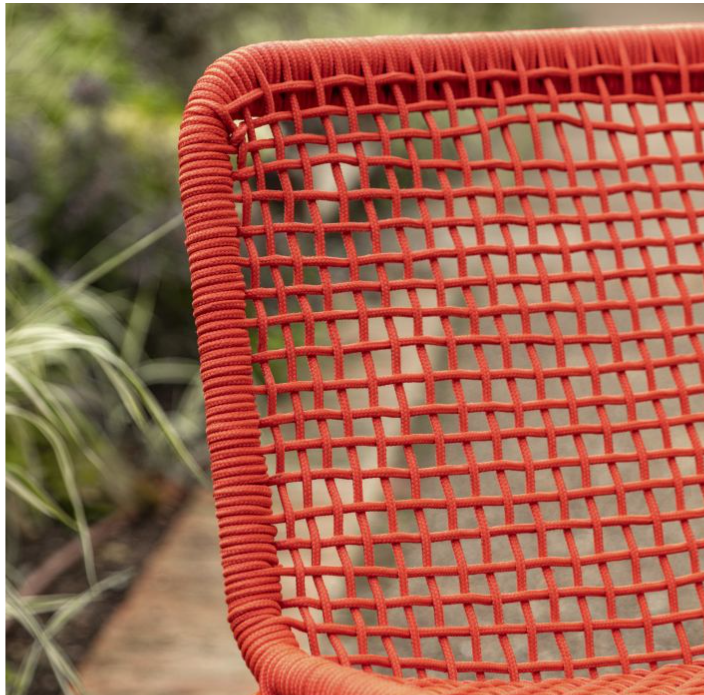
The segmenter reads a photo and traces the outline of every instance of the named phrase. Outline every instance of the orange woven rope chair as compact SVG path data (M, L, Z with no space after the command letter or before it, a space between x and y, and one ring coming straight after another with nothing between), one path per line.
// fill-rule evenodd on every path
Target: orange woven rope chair
M288 42L242 48L215 62L196 85L185 112L180 141L181 181L229 617L237 642L266 695L399 695L403 693L704 693L704 132L704 29L700 26Z

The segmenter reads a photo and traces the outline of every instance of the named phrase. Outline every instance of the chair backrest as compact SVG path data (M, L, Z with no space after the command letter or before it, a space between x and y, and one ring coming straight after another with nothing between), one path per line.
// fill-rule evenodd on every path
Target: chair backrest
M704 31L701 26L272 43L240 49L216 62L198 83L186 109L180 144L181 180L230 621L251 666L272 642L287 642L346 664L397 676L461 678L587 676L694 660L704 655L704 340Z

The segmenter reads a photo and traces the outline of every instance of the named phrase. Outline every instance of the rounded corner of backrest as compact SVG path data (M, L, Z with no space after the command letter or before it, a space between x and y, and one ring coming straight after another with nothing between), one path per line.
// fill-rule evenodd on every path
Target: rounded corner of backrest
M180 139L181 188L187 227L196 320L198 326L204 386L208 407L208 433L213 465L230 620L248 663L256 671L257 654L267 650L263 633L276 627L276 640L289 641L294 630L283 625L281 587L276 568L278 557L273 533L271 487L258 434L266 429L266 418L254 408L253 351L248 332L255 322L245 316L244 306L247 290L242 270L247 261L239 257L237 235L250 233L236 215L232 156L237 145L252 144L232 138L247 138L247 119L274 111L272 95L311 92L316 97L335 81L328 73L306 76L308 52L312 61L320 43L303 45L260 44L236 50L215 62L197 84L187 106ZM599 94L587 61L598 47L613 73L620 62L641 64L639 70L648 77L649 53L655 46L670 62L659 80L666 92L683 75L699 88L702 76L697 37L704 37L701 27L688 30L582 30L490 38L480 36L467 41L479 46L466 66L460 59L459 39L453 39L456 64L443 66L445 79L456 79L466 68L472 78L483 73L488 84L504 82L514 56L534 60L513 72L531 72L537 80L546 71L540 60L555 60L549 79L567 92L573 85L564 76L575 71L565 63L568 46L579 59L580 70L574 91L595 100ZM380 65L385 48L369 39L354 46L366 61L371 54ZM457 93L482 105L485 94L474 94L472 86L458 86ZM330 56L338 49L328 44L324 68L330 72L341 68ZM640 73L627 67L613 84L619 86ZM683 46L691 67L679 67L677 52ZM419 66L428 75L441 68L429 60ZM429 55L425 38L407 40ZM355 53L349 50L352 40L340 40L347 59ZM409 58L407 85L413 85L413 69ZM475 54L487 55L486 64L474 62ZM350 57L348 68L354 73L358 66ZM351 89L363 84L356 74ZM504 62L499 65L491 63L497 55ZM637 86L644 86L644 78L639 76ZM546 59L541 51L549 49ZM263 360L276 358L265 354Z

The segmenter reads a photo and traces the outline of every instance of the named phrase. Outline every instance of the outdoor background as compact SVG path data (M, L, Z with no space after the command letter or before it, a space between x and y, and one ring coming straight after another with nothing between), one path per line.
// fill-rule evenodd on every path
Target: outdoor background
M228 632L220 583L215 526L207 490L207 461L177 177L176 145L181 112L192 85L210 62L238 46L267 40L330 36L489 30L670 21L703 21L704 9L697 5L617 5L459 4L373 5L138 4L7 5L7 401L8 693L73 693L83 675L91 694L254 692Z

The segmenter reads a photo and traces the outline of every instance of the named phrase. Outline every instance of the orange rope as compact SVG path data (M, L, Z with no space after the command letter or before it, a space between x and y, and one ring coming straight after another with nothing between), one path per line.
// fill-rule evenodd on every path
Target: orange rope
M180 139L181 184L229 618L237 641L266 695L317 692L593 693L704 692L702 670L694 665L704 654L704 573L700 560L704 511L704 204L704 28L684 26L286 42L241 48L215 62L196 85L186 109Z

